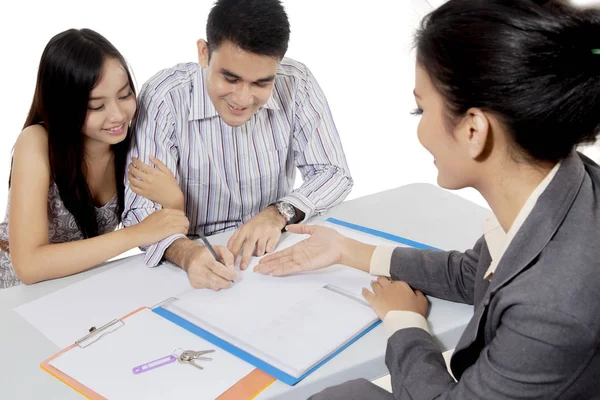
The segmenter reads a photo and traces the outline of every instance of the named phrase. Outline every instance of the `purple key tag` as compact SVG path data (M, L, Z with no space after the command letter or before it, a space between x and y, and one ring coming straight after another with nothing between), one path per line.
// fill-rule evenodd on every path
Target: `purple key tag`
M172 363L178 359L173 355L168 355L170 356L163 357L141 365L137 366L132 369L133 374L137 375L138 374L154 369L161 367L168 364Z

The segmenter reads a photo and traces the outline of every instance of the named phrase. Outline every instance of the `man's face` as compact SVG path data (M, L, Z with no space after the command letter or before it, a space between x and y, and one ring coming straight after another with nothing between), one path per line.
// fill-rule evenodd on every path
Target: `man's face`
M231 42L225 41L212 52L207 68L207 88L209 96L216 110L225 123L231 126L240 126L247 122L270 98L273 88L276 72L279 65L279 60L273 57L260 55L243 50Z

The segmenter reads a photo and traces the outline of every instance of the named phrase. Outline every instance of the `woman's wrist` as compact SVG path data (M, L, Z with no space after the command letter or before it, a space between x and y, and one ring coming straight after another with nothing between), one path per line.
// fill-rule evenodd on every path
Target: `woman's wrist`
M369 273L371 259L376 247L342 236L341 249L340 264L346 265L356 269L362 270Z
M130 226L125 227L120 230L125 238L125 242L127 243L127 247L130 249L145 245L142 242L140 235L140 228L139 224L135 224Z
M184 200L183 194L180 192L176 199L174 199L172 203L165 206L164 208L176 210L185 211Z

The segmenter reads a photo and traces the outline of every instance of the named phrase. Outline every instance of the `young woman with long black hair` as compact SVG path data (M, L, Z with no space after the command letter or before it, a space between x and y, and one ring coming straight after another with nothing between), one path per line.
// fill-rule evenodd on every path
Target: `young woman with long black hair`
M151 244L175 233L187 233L189 223L182 210L161 209L139 224L125 229L116 230L124 207L124 184L126 157L129 146L129 126L136 112L136 100L134 86L124 58L110 42L96 32L86 29L72 29L54 36L47 45L41 57L34 97L23 131L15 144L11 171L9 203L6 220L0 226L0 288L23 283L29 284L81 272L134 247ZM182 193L175 191L169 196L178 197Z

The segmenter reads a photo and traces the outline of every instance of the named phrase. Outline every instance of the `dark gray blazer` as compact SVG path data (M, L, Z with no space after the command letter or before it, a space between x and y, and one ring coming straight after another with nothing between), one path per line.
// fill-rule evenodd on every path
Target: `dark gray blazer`
M413 328L397 331L388 341L386 363L391 375L393 395L376 387L366 380L359 380L325 390L313 399L600 399L600 167L583 155L573 152L563 163L504 254L490 283L482 277L492 261L483 236L473 248L463 253L397 248L392 255L391 277L395 280L406 280L411 287L436 297L475 305L474 315L464 332L451 359L451 369L458 382L449 375L439 349L424 330Z

